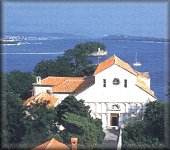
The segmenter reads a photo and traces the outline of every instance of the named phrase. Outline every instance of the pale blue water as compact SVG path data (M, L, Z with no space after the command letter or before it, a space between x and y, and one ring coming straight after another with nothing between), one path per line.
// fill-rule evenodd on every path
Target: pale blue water
M77 44L89 41L97 41L101 42L105 45L108 52L108 55L100 59L101 61L114 54L121 58L125 61L132 65L134 60L135 54L137 51L139 60L142 64L142 66L134 69L143 72L149 72L151 77L151 87L156 94L159 100L163 100L167 99L165 95L166 95L166 90L167 78L167 58L166 56L168 43L158 42L146 42L124 41L103 40L101 39L76 39L71 37L62 39L62 38L58 39L54 36L42 39L34 38L30 38L20 45L3 45L3 69L6 73L13 70L29 71L33 71L35 64L43 60L55 59L60 55L66 50L72 48ZM31 54L35 52L37 54ZM47 54L41 54L45 52Z

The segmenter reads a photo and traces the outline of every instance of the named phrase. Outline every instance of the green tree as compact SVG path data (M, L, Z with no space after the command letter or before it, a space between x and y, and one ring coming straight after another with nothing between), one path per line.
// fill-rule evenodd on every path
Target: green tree
M43 78L47 77L48 76L88 76L93 74L96 67L96 65L94 65L89 57L89 55L90 53L98 51L98 48L105 49L105 47L102 43L96 42L85 42L87 43L82 43L77 45L72 49L67 50L63 55L54 60L42 61L38 63L37 64L34 69L35 74L40 76Z
M156 101L153 102L149 103L146 106L146 108L144 118L144 122L146 122L147 126L146 131L149 136L154 138L158 138L159 140L159 141L163 142L164 140L164 126L165 128L164 121L164 117L165 111L164 113L165 103Z
M62 141L62 139L58 133L58 128L55 123L55 110L53 107L49 108L47 106L48 102L44 102L42 103L38 103L30 105L25 107L25 117L21 119L23 123L25 128L25 133L20 144L21 147L27 147L31 148L36 146L48 140L48 139L55 138L61 141Z
M90 108L89 106L85 106L84 104L84 100L79 100L79 101L73 96L69 96L65 98L56 108L57 112L56 117L57 115L57 119L60 118L58 119L62 119L64 114L64 113L69 112L76 114L76 115L88 118L92 117L90 115L91 110L90 112L89 108Z
M2 111L1 109L2 115L1 117L2 121L1 127L2 129L2 136L3 136L2 140L2 144L4 148L13 148L17 146L20 142L23 135L24 126L21 120L19 119L23 117L23 112L24 110L22 106L22 100L14 93L8 91L4 91L4 88L1 92L2 96L1 103Z
M72 63L72 67L74 74L74 76L83 76L92 75L96 67L95 65L92 65L92 61L89 58L89 54L93 53L98 51L98 48L104 49L105 51L105 45L99 42L87 42L85 43L81 43L77 45L76 45L74 49L67 50L64 54L64 56L69 57Z
M168 148L169 146L170 148L170 141L169 143L170 139L170 116L169 118L170 114L170 82L169 80L168 85L167 98L168 100L165 104L165 109L164 113L166 114L164 114L165 116L164 120L165 118L165 142Z
M139 149L158 148L165 148L165 132L164 127L165 129L164 111L165 103L164 103L157 101L153 101L155 102L151 102L146 105L146 111L145 109L144 119L139 121L139 120L132 125L127 125L125 129L124 128L122 136L123 138L123 147L128 149L141 148Z
M2 127L2 144L3 148L14 149L19 149L24 148L28 149L33 147L53 137L61 141L62 141L62 139L58 133L58 128L55 123L55 111L57 111L53 108L47 108L47 102L37 104L33 104L30 106L23 106L23 101L13 92L6 90L6 85L3 85L2 94Z
M42 77L43 78L44 78L48 76L73 76L72 70L69 58L62 56L58 57L57 59L53 60L42 61L36 64L36 65L34 69L35 74Z
M86 146L94 146L98 143L97 138L98 138L96 133L98 132L98 129L93 122L91 122L92 120L88 118L79 116L73 113L70 113L66 112L63 116L64 124L65 130L64 128L63 134L64 132L63 137L66 143L68 143L69 142L71 137L77 137L79 141L79 144L84 144Z
M53 69L55 68L55 62L51 60L48 60L44 61L44 60L36 64L35 69L34 67L34 71L37 76L42 76L40 77L44 78L50 75L50 73L52 77L52 73L54 73Z
M96 41L92 42L81 43L75 46L75 49L79 49L84 50L89 54L91 54L93 52L98 51L98 48L100 48L104 50L106 49L105 45L99 42L94 42Z
M22 99L26 99L32 95L32 83L35 82L35 78L32 74L32 73L27 72L23 72L15 70L5 75L6 77L6 81L5 81L8 85L9 88L10 86L10 92L14 92L16 94Z
M79 143L82 144L87 144L92 145L93 143L93 146L103 141L105 135L102 128L102 123L100 119L93 119L90 114L89 106L85 106L84 101L82 100L77 100L74 96L70 96L68 97L67 97L60 103L56 109L57 109L57 115L58 123L62 125L65 129L61 132L64 142L68 143L71 137L71 136L75 136L79 138Z

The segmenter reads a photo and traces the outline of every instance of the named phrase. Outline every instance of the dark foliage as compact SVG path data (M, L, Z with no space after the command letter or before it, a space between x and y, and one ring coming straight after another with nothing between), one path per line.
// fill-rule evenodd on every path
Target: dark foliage
M34 69L35 74L44 78L48 76L89 76L93 74L96 67L89 58L89 55L90 53L98 51L98 48L105 49L105 47L102 43L96 42L89 42L85 43L82 43L77 45L72 49L66 50L63 56L57 57L58 58L54 60L42 61L38 63L37 64Z
M21 140L22 135L23 137L24 126L22 121L20 120L23 116L23 112L24 110L22 106L22 100L14 93L10 92L2 91L2 95L1 104L2 108L1 112L2 117L1 115L2 122L1 126L2 130L1 136L3 137L2 140L2 144L4 148L9 148L9 147L17 145Z
M5 79L6 77L6 81L4 78L3 82L7 82L3 84L8 84L7 87L9 88L10 92L14 92L16 94L22 99L26 99L32 95L32 83L36 82L35 81L35 77L31 74L33 73L25 72L23 72L17 70L13 71L5 75L4 76Z
M69 96L64 99L57 108L57 115L56 115L59 122L58 123L64 126L65 129L64 129L61 134L64 136L62 136L65 143L68 143L71 137L74 136L78 137L79 141L79 144L83 144L87 146L92 145L90 146L94 145L93 146L103 141L105 135L102 128L102 123L100 119L93 119L90 115L89 106L85 106L83 100L78 100L74 97L73 96Z
M166 124L168 123L165 116L165 107L169 107L169 103L163 103L158 101L154 101L147 104L146 107L144 118L143 120L137 122L131 126L131 125L126 126L126 127L123 131L122 138L123 136L123 147L127 149L163 149L167 147L167 139L165 131Z

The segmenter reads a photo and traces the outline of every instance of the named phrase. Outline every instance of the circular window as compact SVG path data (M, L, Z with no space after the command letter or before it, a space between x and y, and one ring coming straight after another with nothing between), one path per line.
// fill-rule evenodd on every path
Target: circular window
M114 78L113 81L113 85L118 85L120 82L121 81L117 78Z

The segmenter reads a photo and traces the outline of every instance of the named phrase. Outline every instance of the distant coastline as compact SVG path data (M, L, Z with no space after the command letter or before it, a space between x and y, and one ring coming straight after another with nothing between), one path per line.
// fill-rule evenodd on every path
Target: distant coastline
M136 41L146 41L161 42L170 42L170 39L159 38L151 37L147 37L137 36L133 36L125 35L118 34L114 35L107 35L103 37L102 38L102 39L107 40L121 40Z
M64 39L97 39L108 40L112 40L132 41L151 42L170 42L170 39L161 38L153 37L135 36L119 34L104 35L100 37L96 37L92 38L93 37L88 37L81 35L77 35L65 33L42 33L36 32L38 33L32 32L10 32L12 33L8 32L3 34L3 38L14 38L15 40L19 39L18 40L24 39L25 40L47 40Z

